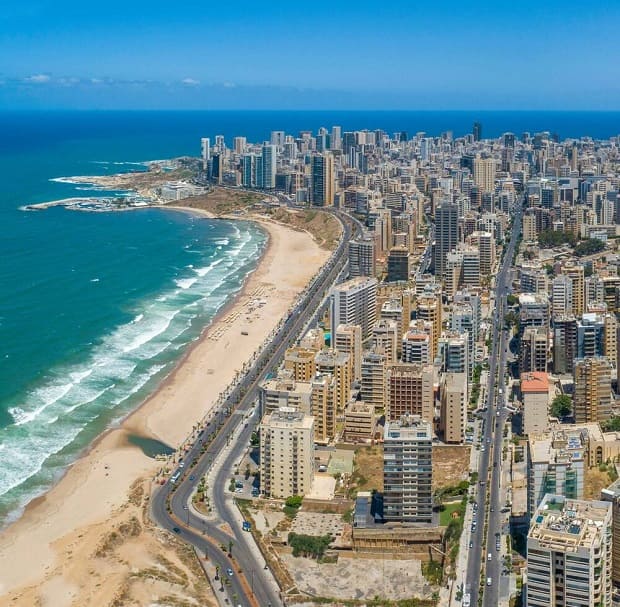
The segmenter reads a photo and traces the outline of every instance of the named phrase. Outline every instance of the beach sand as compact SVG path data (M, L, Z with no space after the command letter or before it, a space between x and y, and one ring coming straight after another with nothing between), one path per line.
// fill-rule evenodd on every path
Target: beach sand
M287 312L298 294L329 256L309 235L274 223L259 220L270 235L269 245L255 272L250 275L242 291L231 306L220 314L155 394L117 428L106 433L87 454L74 464L60 482L45 495L27 508L23 516L0 534L0 605L49 606L108 605L125 598L144 605L166 594L193 602L197 593L204 597L204 580L178 541L151 525L144 513L150 482L162 464L148 458L127 440L128 434L139 434L156 439L177 448L191 431L193 425L210 411L219 395ZM178 571L177 580L153 577L153 570Z

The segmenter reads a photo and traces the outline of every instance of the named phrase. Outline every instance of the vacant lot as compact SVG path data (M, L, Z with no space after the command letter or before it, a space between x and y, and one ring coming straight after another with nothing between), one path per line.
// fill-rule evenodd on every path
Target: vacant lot
M382 445L374 445L376 446L362 447L355 450L354 469L351 481L357 491L370 491L374 489L381 492L383 489L383 449Z
M602 471L597 468L586 469L584 481L584 500L600 500L601 489L608 487L612 482L607 471L606 470Z
M257 193L240 190L232 190L221 188L215 188L206 194L185 199L179 202L182 206L192 208L201 209L217 215L221 215L248 208L253 204L262 200L263 196Z
M452 446L434 445L432 454L433 460L433 490L444 488L456 485L463 480L467 480L469 472L470 452L470 447L464 446Z

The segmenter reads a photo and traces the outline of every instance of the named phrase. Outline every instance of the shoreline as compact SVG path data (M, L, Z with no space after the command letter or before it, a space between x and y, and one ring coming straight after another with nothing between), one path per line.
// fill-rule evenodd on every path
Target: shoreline
M254 222L267 232L268 240L257 266L247 276L241 289L220 309L194 342L189 345L172 370L149 396L116 426L107 429L94 440L51 488L28 504L19 519L0 531L0 597L10 596L13 604L31 604L32 596L57 599L58 588L67 585L66 573L58 573L71 568L69 563L58 564L60 555L67 551L63 541L80 530L94 526L110 526L126 500L129 488L140 479L152 479L163 464L144 455L140 448L127 442L131 434L155 439L176 449L190 436L193 426L213 410L219 393L226 388L283 316L314 274L330 256L309 236L262 217L221 217L229 221L240 219ZM213 219L214 215L204 210L176 205L158 205L159 208L188 213ZM305 273L297 272L292 277L288 271L289 259L296 254L303 256ZM266 302L261 307L249 307L248 303L259 297ZM46 594L44 587L51 587L52 595ZM36 554L31 549L32 545L37 545Z

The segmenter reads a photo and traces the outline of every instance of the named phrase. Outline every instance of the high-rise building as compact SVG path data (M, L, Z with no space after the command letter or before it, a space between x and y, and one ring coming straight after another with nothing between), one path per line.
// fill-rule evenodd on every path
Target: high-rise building
M553 316L572 314L573 312L573 281L570 276L564 275L559 275L553 279L552 283L551 306L551 311Z
M311 167L312 191L312 203L316 206L333 206L334 202L335 181L334 170L334 157L329 153L325 153L312 156Z
M315 355L316 372L320 374L331 374L335 379L334 404L337 411L343 411L349 401L352 381L351 358L349 354L333 350L323 350Z
M377 278L371 277L357 277L344 282L333 287L331 294L331 330L333 335L338 324L353 324L361 326L363 341L370 336L376 317Z
M449 373L442 374L440 389L440 421L439 425L445 443L459 444L463 442L465 437L464 435L467 424L468 382L466 373Z
M585 310L585 287L584 266L579 264L570 263L565 265L562 269L562 274L568 276L572 281L572 302L573 304L572 313L577 317L581 316Z
M434 415L434 395L433 391L434 377L434 371L432 365L424 365L409 363L397 363L386 366L386 384L387 394L386 417L388 421L398 420L405 415L418 415L423 419L432 423Z
M375 239L369 235L367 235L359 239L349 241L349 276L352 278L362 276L374 277L376 273Z
M525 435L536 434L546 431L548 424L550 397L549 391L550 387L547 373L541 372L530 372L521 374L520 389L523 406L522 423L522 433Z
M211 155L210 138L201 138L201 156L203 164L203 170L207 172L208 165Z
M299 381L309 381L314 377L316 368L315 363L315 357L318 350L299 346L295 346L286 350L284 360L284 366L285 370L290 371L294 380Z
M331 131L330 144L330 150L342 150L342 131L340 126L333 126Z
M400 334L398 322L395 320L381 319L375 323L372 329L372 347L374 351L384 355L388 363L396 362L398 359L398 337Z
M284 407L272 412L264 417L260 425L260 467L261 489L266 497L281 499L294 495L304 495L309 492L313 481L314 469L314 418L295 409Z
M276 178L277 156L276 145L266 144L262 148L262 187L265 189L274 189L276 184L275 185Z
M432 363L430 351L432 347L430 332L422 332L418 330L409 330L404 335L402 339L402 360L406 363L414 363L427 364Z
M431 323L433 328L432 339L431 361L433 361L437 355L439 338L441 334L442 322L442 306L441 295L437 293L425 293L418 297L416 312L416 318L420 320L425 320Z
M528 440L527 462L528 482L528 513L532 516L547 492L562 495L567 498L583 499L586 464L585 455L588 448L587 441L581 428L554 430L548 433L531 435Z
M307 414L311 414L311 393L312 389L310 383L306 381L296 381L292 377L282 374L277 377L265 381L261 383L259 391L259 402L261 415L268 414L282 407L287 407Z
M383 410L386 404L386 388L385 375L386 357L382 354L372 352L368 352L364 356L362 361L361 370L362 377L361 382L361 392L362 400L368 404L373 406L375 410Z
M612 607L612 506L610 502L576 500L553 494L547 494L534 514L527 539L527 582L526 603L528 607Z
M408 281L410 273L410 258L408 248L404 246L391 247L388 257L388 274L387 279L389 282Z
M446 264L446 255L456 247L458 242L458 205L450 203L444 203L437 207L435 214L436 226L436 233L434 255L434 270L436 276L443 278Z
M482 192L493 192L495 188L496 167L497 168L495 159L491 158L480 158L478 157L474 159L473 175L475 184L479 187Z
M530 326L525 329L521 340L520 355L520 370L522 373L536 371L547 372L547 358L548 344L547 329L544 327L536 327Z
M336 328L336 332L332 338L335 350L349 355L351 364L352 381L361 381L362 342L361 333L361 327L358 325L347 325L341 324Z
M431 524L433 520L432 473L432 425L416 416L407 416L401 419L386 422L384 432L384 482L383 505L384 521L389 522L412 523L424 523Z
M477 121L473 123L473 138L474 142L476 142L481 141L482 137L482 124Z
M571 315L561 315L554 318L553 325L553 354L554 372L560 374L572 373L574 360L577 358L577 321L575 317Z
M327 443L335 436L336 428L336 406L335 399L337 392L337 388L336 381L330 373L322 374L320 373L315 375L311 382L312 391L311 395L312 413L314 420L314 441L320 443Z
M574 378L574 410L576 423L600 422L610 418L612 413L611 366L605 357L590 357L592 358L577 359L574 364L573 374Z

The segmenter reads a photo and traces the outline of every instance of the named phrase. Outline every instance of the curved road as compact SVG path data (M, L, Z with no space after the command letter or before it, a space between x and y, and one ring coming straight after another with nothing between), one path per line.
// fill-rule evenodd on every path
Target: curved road
M254 605L262 607L282 605L280 595L275 589L270 572L264 570L264 561L257 562L250 545L253 540L251 534L245 533L238 527L235 506L224 495L232 467L248 444L252 432L260 421L258 410L254 408L260 382L269 374L276 371L287 349L297 340L307 323L318 315L319 310L326 305L324 298L333 284L337 282L346 267L348 241L361 230L361 224L349 216L335 210L331 210L340 220L344 227L342 240L330 260L293 310L270 343L258 357L250 370L237 385L219 410L213 415L205 429L184 456L184 468L175 470L181 474L176 484L169 481L153 491L151 503L151 516L158 525L179 534L180 538L194 546L201 553L207 555L212 564L220 568L220 577L229 577L230 595L238 605ZM211 466L215 457L225 449L238 426L243 423L244 427L219 468L214 485L212 506L218 520L209 520L195 515L189 505L195 487ZM222 529L223 522L230 524L234 537ZM232 558L228 554L228 547L232 540ZM228 568L234 570L231 577L225 572Z

